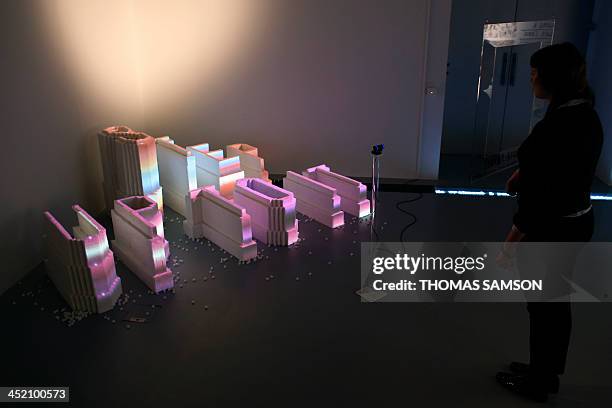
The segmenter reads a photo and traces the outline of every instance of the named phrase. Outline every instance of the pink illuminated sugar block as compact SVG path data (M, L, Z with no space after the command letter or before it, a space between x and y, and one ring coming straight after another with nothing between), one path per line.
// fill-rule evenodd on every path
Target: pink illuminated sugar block
M287 175L283 180L283 185L284 189L292 192L296 199L296 207L297 211L331 228L335 228L344 225L344 212L340 210L341 198L337 193L335 189L319 182L291 171L287 171Z
M113 252L109 248L105 229L92 217L78 205L71 207L75 212L78 224L73 227L73 236L69 233L50 212L45 212L45 262L47 273L58 290L72 309L81 311L103 313L113 308L122 292L121 280L116 274Z
M363 217L370 214L370 202L367 198L367 189L365 185L357 181L330 171L329 167L323 164L318 166L313 167L306 170L301 174L330 187L334 188L341 198L340 208L345 212L359 217Z
M196 168L195 157L186 149L175 144L171 138L165 136L156 139L157 147L157 157L160 180L163 187L163 197L165 205L171 208L180 214L186 217L185 198L189 192L197 188Z
M163 219L162 214L153 200L144 196L134 196L114 201L116 202L111 214L115 238L112 242L113 248L119 259L152 290L157 293L173 287L173 279L171 270L167 268L166 263L169 253L169 244L164 238Z
M255 238L267 244L284 246L294 244L298 238L298 222L296 218L296 200L291 192L275 186L272 184L256 178L237 180L234 195L234 203L246 209L251 218L253 234Z
M240 165L245 174L245 177L250 178L259 178L265 181L272 182L269 178L269 172L265 170L264 159L258 156L258 150L256 147L242 143L225 146L226 148L227 158L236 157L240 157Z
M251 217L246 210L223 196L212 186L192 190L186 199L187 217L183 224L185 233L191 238L205 237L237 258L243 261L257 257L257 244L252 238Z
M236 180L244 178L244 173L240 167L240 156L225 158L222 150L218 150L210 151L208 143L198 145L188 146L187 149L195 157L196 165L196 174L198 187L213 185L223 196L230 198L232 197Z
M155 139L145 133L135 131L125 126L112 126L101 131L98 135L103 171L103 185L107 210L114 206L114 200L132 196L147 196L156 202L159 208L163 209L163 198L159 178Z

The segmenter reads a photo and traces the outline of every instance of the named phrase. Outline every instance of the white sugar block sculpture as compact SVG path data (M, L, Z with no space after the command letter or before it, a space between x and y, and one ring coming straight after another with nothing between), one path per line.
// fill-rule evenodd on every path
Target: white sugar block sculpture
M341 198L340 208L345 212L358 217L363 217L370 214L370 202L367 197L367 189L365 185L357 181L333 172L326 165L322 164L303 171L303 175L330 187L334 188Z
M160 179L163 190L163 197L165 205L171 208L183 216L187 216L186 209L186 197L189 192L197 188L196 167L195 157L186 149L175 144L173 140L169 137L165 136L156 139L157 147L157 157Z
M161 210L163 206L162 190L159 180L155 139L145 133L134 131L125 126L112 126L101 131L98 135L103 171L103 185L106 208L110 210L114 204L114 200L130 196L146 196L154 200Z
M264 159L258 156L258 148L244 143L239 143L226 146L227 158L238 157L240 158L240 164L241 168L244 172L245 177L250 178L258 178L268 182L272 182L269 178L269 172L265 170Z
M187 216L183 224L185 233L191 238L205 237L240 260L245 261L257 257L257 244L252 238L251 218L245 209L236 204L231 200L224 197L212 186L208 186L191 191L186 199Z
M72 235L64 228L50 212L45 212L45 263L47 273L62 296L73 310L84 311L94 313L103 313L113 308L122 292L121 280L116 274L113 252L109 248L105 229L92 217L78 205L73 205L73 209L77 218L77 225L73 227Z
M245 208L251 218L253 235L257 239L269 245L282 246L290 245L296 242L298 238L298 221L296 217L296 200L291 192L259 179L253 178L237 180L234 195L234 202L238 205Z
M230 198L232 197L236 180L244 178L244 173L240 168L240 157L225 158L222 150L218 150L210 151L209 144L205 143L200 145L188 146L187 149L195 157L196 163L196 174L198 187L212 185L224 196Z
M152 290L157 293L173 287L173 279L171 270L165 265L169 254L169 246L164 237L163 217L156 204L152 199L144 196L134 196L114 201L115 205L111 212L113 226L115 238L112 242L113 248L119 259Z
M296 207L297 211L331 228L335 228L344 225L344 212L340 210L341 198L336 192L336 189L328 186L310 178L301 175L291 171L287 171L287 175L283 180L283 188L293 193L296 199Z

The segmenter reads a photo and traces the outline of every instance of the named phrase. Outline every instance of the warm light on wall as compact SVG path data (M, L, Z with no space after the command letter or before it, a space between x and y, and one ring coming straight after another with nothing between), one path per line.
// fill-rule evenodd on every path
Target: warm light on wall
M211 89L239 63L239 58L248 51L257 34L265 24L266 2L242 0L49 0L39 2L50 38L66 57L66 68L72 70L79 82L80 89L96 99L96 103L139 105L139 109L181 98L191 89Z

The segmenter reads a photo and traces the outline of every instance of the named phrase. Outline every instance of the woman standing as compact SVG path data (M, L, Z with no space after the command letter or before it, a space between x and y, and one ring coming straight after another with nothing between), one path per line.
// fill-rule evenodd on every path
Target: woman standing
M594 99L587 82L585 60L571 43L562 43L542 48L531 56L531 81L535 97L549 100L549 108L544 118L537 124L518 150L519 167L507 182L507 191L518 193L518 210L513 219L513 226L506 239L508 243L520 241L543 242L588 242L593 234L594 216L590 201L590 190L603 141L603 132L599 118L593 107ZM530 364L514 362L510 364L510 372L499 372L496 379L507 388L538 401L546 401L549 393L557 393L559 386L559 377L564 371L571 330L571 310L569 302L528 303L530 323ZM501 256L512 256L504 250Z

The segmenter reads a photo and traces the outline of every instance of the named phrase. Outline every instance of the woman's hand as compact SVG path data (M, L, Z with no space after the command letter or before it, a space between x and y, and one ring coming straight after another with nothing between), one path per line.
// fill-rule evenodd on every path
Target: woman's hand
M519 170L521 169L516 169L506 183L506 191L511 194L516 194L519 190Z

